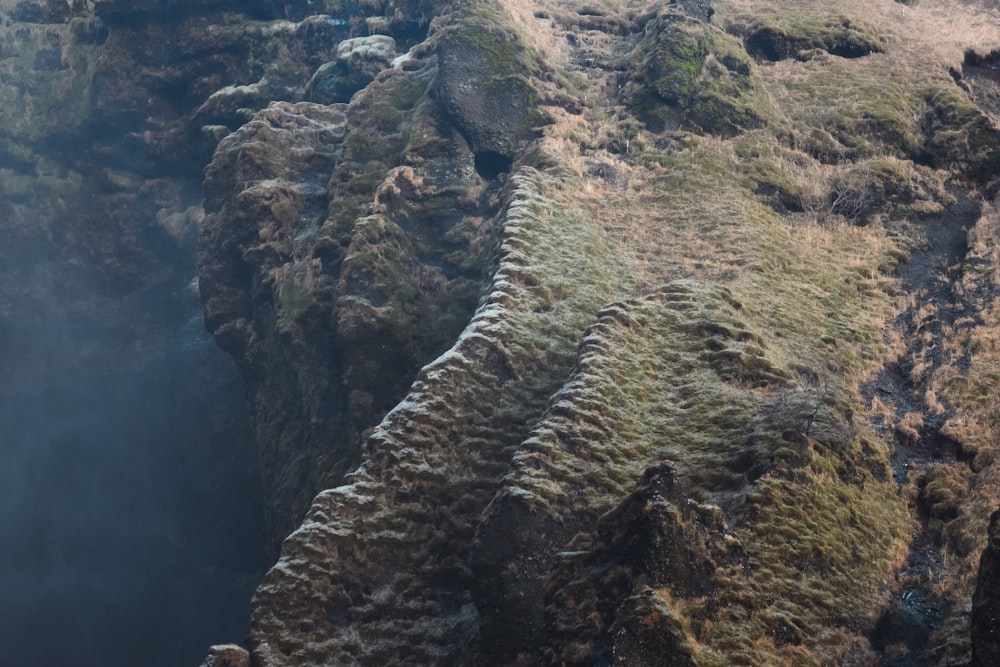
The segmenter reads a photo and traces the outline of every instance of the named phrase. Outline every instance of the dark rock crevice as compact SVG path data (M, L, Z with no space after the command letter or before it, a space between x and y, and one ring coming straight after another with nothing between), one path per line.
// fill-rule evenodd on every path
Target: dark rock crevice
M991 515L988 532L987 546L981 557L975 592L972 600L971 623L972 657L970 667L987 667L1000 663L1000 509Z
M981 206L962 192L955 192L956 201L938 215L920 217L913 221L924 239L898 268L903 289L913 296L912 305L899 316L893 326L903 337L909 352L897 361L887 365L872 383L861 388L868 400L877 399L887 405L893 414L891 426L876 416L874 427L892 443L892 466L894 477L901 488L914 484L917 489L912 510L919 527L913 535L905 565L896 574L896 588L891 606L883 613L871 639L887 667L916 667L930 660L928 641L960 602L941 596L934 587L947 576L944 554L947 547L942 529L945 521L955 518L954 489L967 488L971 472L960 461L972 462L967 452L942 429L952 414L950 406L928 400L934 373L945 365L966 366L966 361L946 349L943 341L958 330L976 326L975 308L953 289L968 251L967 233L981 215ZM948 505L938 504L938 499L947 487Z

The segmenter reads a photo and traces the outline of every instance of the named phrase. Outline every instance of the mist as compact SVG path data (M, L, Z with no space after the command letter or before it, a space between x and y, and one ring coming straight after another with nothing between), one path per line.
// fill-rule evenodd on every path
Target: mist
M215 144L188 121L210 93L232 81L257 80L248 44L215 40L198 21L238 26L246 17L215 2L143 3L109 0L100 3L0 0L0 235L0 667L198 666L212 644L243 641L249 629L249 603L264 568L260 472L241 379L232 360L205 331L197 286L196 251L203 172ZM205 47L192 43L191 34L210 40Z
M40 371L38 383L5 387L0 396L0 433L3 455L0 486L0 665L197 665L211 643L222 638L240 641L247 629L247 605L262 568L256 472L241 387L232 363L202 330L197 304L192 298L186 318L156 344L158 349L140 364L135 360L104 373L76 371L61 379ZM6 347L41 365L64 357L84 340L108 354L142 347L142 342L122 337L100 341L96 332L56 313L49 313L30 341L5 339Z

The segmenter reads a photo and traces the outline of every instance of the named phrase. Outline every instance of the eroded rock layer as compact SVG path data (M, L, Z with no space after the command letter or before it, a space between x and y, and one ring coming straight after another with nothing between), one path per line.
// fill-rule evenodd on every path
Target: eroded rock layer
M378 5L301 85L313 99L276 101L220 142L207 175L199 270L208 326L239 363L248 384L269 497L269 539L274 547L295 526L253 600L249 655L258 665L594 665L949 664L970 658L991 593L971 594L997 487L996 333L997 172L1000 138L984 63L1000 41L992 9L972 3L801 3L794 12L768 0L580 5L561 1L421 3L424 33L392 31L403 8ZM259 87L212 96L220 109L252 94L276 96Z

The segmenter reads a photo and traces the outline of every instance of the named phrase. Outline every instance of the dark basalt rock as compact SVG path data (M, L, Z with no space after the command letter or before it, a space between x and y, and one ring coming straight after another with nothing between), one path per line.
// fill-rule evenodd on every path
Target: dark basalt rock
M548 657L552 664L586 665L610 659L609 653L624 664L686 666L694 664L687 645L691 641L670 600L711 596L716 568L738 564L744 559L738 541L726 537L728 529L718 508L699 504L683 495L675 467L668 461L647 468L636 490L598 522L596 545L588 552L568 553L546 582Z
M206 174L206 218L201 230L199 272L206 327L241 366L256 427L264 485L269 501L265 509L266 536L272 549L294 526L295 516L304 511L317 487L312 475L316 460L305 453L326 446L341 425L327 416L336 396L337 363L327 353L329 306L325 309L302 283L329 289L331 280L320 272L284 270L297 235L322 220L327 204L324 182L337 156L345 124L344 111L305 103L297 105L277 104L258 114L258 118L222 142ZM287 353L281 332L289 330L298 322L297 340L290 340ZM336 457L343 471L353 461L349 453ZM288 151L278 158L273 147L279 143ZM290 387L302 389L291 394Z
M475 305L488 226L481 223L483 184L473 169L474 158L463 138L447 125L442 129L425 101L435 73L431 65L410 70L388 69L346 105L275 103L221 143L206 173L206 221L202 227L200 271L207 326L238 362L246 379L261 452L265 487L271 499L266 519L271 555L299 522L317 491L340 484L343 475L358 464L362 435L403 397L418 368L443 350L465 323ZM360 51L378 50L372 64L384 69L392 39L379 37L346 43L340 51L346 61L365 61Z
M515 36L497 32L471 23L445 32L437 48L440 72L437 96L443 113L452 120L477 155L497 155L511 161L518 149L533 135L534 128L543 123L536 108L536 94L525 75L537 71L539 66Z
M992 514L990 521L987 546L981 557L975 592L972 601L971 632L972 646L972 667L992 667L1000 663L1000 509Z

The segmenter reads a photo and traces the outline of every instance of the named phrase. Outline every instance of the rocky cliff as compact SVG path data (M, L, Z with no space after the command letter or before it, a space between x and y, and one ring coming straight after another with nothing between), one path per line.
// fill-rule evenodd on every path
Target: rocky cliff
M996 491L996 179L1000 156L994 66L1000 35L992 9L976 3L803 3L793 12L765 0L587 4L541 0L422 4L420 31L395 32L388 18L411 8L376 7L310 80L306 98L273 102L219 144L207 174L200 266L208 327L244 367L256 419L274 540L296 525L253 599L249 657L257 665L473 664L478 665L957 664L987 650L992 551L984 558L975 605L971 597Z
M100 267L110 287L159 271L176 285L197 244L198 286L207 328L237 363L247 392L262 480L267 548L274 564L256 591L247 650L222 646L208 661L262 666L427 664L504 665L930 665L989 664L995 648L996 553L989 519L998 495L997 326L1000 154L1000 16L990 2L948 0L780 3L772 1L375 0L359 2L107 2L16 4L5 28L48 86L13 91L33 113L9 111L3 147L12 189L34 172L52 195L31 199L68 211L84 192L102 194L91 224L19 226L26 239L54 238L80 267ZM85 126L95 139L79 162L35 157L39 143L78 135ZM148 236L168 242L169 251L149 252Z

